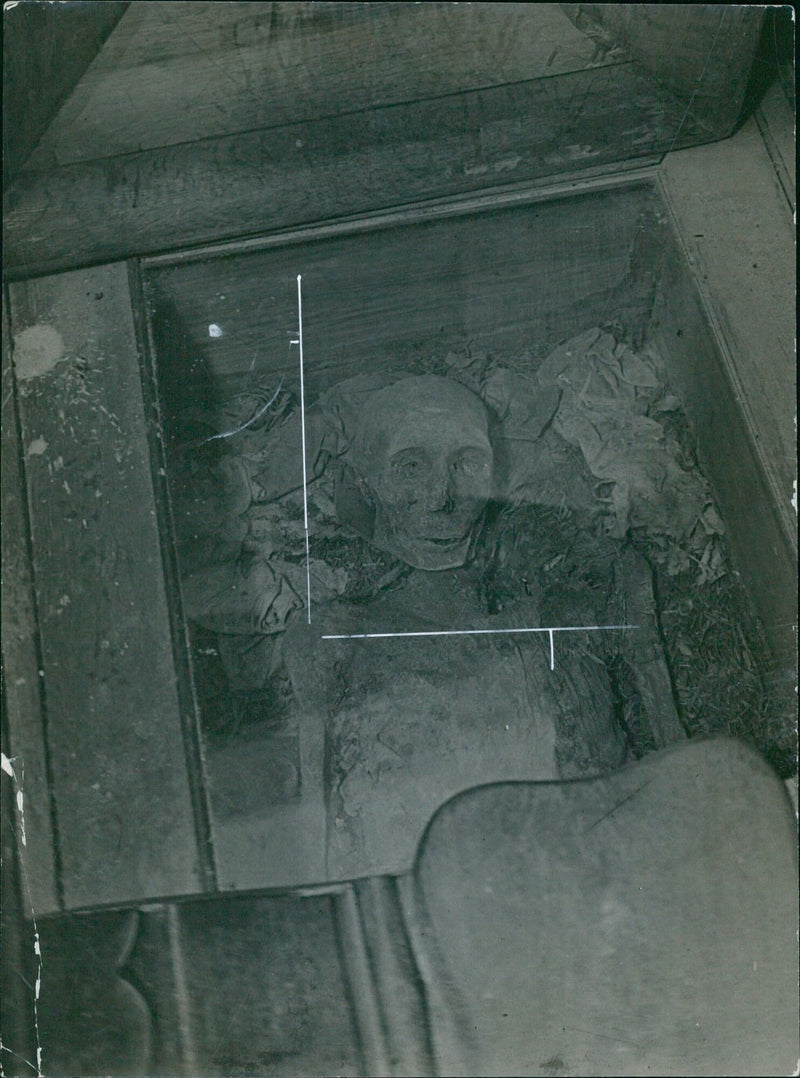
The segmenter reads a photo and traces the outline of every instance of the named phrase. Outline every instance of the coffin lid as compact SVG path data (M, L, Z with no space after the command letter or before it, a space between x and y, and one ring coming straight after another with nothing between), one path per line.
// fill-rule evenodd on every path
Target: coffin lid
M740 117L766 9L747 5L260 3L159 2L126 4L15 5L3 12L6 47L6 272L12 276L30 275L269 231L431 199L607 172L658 159L669 150L727 137ZM35 31L42 17L52 22L53 35Z

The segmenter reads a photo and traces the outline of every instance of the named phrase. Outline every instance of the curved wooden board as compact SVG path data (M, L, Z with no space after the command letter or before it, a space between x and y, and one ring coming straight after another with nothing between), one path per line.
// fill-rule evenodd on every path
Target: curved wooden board
M458 796L436 814L419 853L415 876L416 909L422 924L429 993L445 1001L449 1014L439 1018L438 1074L787 1074L797 1060L796 836L789 800L779 780L755 753L736 742L719 739L670 749L607 777L570 783L492 785Z

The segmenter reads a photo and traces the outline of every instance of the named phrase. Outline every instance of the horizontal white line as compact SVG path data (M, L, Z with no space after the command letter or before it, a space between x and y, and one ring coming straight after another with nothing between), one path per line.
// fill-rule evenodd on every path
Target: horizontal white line
M536 628L516 628L465 630L449 630L348 634L341 634L323 635L320 639L329 640L356 639L369 639L399 637L430 637L441 636L527 633L545 633L614 630L633 630L641 627L637 625L600 625L598 626L579 626Z

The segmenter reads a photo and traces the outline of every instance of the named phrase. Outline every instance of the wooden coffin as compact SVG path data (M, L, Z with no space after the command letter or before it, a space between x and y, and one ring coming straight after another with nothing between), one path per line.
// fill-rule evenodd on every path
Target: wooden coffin
M670 205L669 176L647 173L623 181L611 178L564 191L552 189L429 210L415 210L232 246L78 271L11 286L16 381L10 387L17 420L5 426L11 452L19 452L28 500L20 504L16 474L6 470L9 504L32 531L7 534L6 653L12 753L25 759L33 908L81 907L216 889L276 887L324 882L323 861L297 843L323 825L318 809L304 799L272 797L267 760L276 744L233 743L220 757L202 742L197 658L187 648L186 579L175 555L175 489L170 517L167 478L175 464L163 435L175 423L175 401L200 401L208 384L228 399L250 378L255 356L265 377L299 391L296 351L287 343L297 319L297 271L301 269L305 292L304 337L308 401L355 371L402 367L408 356L443 357L468 345L474 355L546 354L560 341L612 322L625 338L656 349L693 425L693 435L728 531L735 568L750 588L774 656L760 672L778 691L791 680L794 597L792 540L786 507L776 503L763 455L737 399L734 363L698 289ZM311 742L301 740L290 763L304 774ZM291 456L282 466L299 475L300 461Z
M497 784L448 801L426 835L410 831L404 855L357 882L324 862L325 807L303 794L325 754L319 738L258 737L258 722L213 745L208 729L210 691L201 653L219 646L193 622L176 495L176 446L222 433L202 423L253 379L299 396L297 276L301 275L307 404L353 373L525 354L535 365L564 343L602 326L638 353L658 356L725 529L727 577L741 582L741 629L760 638L739 681L713 682L717 631L703 623L682 643L707 671L732 718L716 729L745 737L786 777L795 770L796 524L792 109L779 79L753 109L776 49L774 12L732 5L191 3L17 5L6 10L2 473L4 814L16 827L4 838L4 949L31 985L47 965L30 1030L8 1040L45 1073L468 1073L498 1069L580 1073L582 1068L773 1069L795 1062L790 1013L793 994L791 821L781 783L743 747L689 744L590 782ZM548 984L577 976L525 912L533 894L558 921L558 937L585 957L592 975L570 1003L575 1036L525 1006L537 984L534 964L509 961L504 924L480 870L482 842L508 876L521 823L526 826L525 879L498 894L517 938L546 957ZM681 944L703 954L701 1010L689 1021L694 958L681 965ZM760 690L773 722L752 730L736 705ZM571 866L550 871L568 843L585 855L577 888ZM685 697L696 689L679 650L668 672ZM531 1061L526 1036L534 1021L548 1052ZM33 1002L11 975L16 1023ZM742 947L718 947L716 912ZM199 403L200 426L181 430L187 399ZM272 691L256 702L267 720L282 702ZM275 473L292 475L301 460L293 448ZM475 924L495 924L472 949ZM670 721L647 749L671 741Z

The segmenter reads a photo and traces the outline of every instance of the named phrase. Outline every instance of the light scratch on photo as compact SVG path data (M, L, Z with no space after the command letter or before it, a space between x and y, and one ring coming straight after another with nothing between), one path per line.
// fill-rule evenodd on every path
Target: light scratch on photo
M193 448L197 448L210 442L217 440L230 438L246 430L261 418L268 410L276 400L282 388L283 380L281 379L275 392L266 404L247 420L242 424L231 430L215 434L191 444Z

